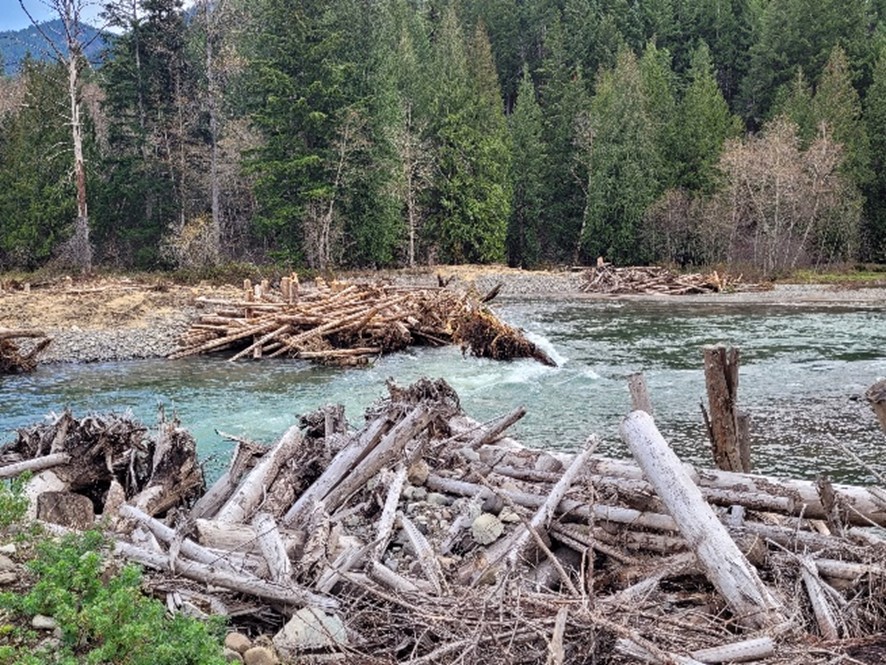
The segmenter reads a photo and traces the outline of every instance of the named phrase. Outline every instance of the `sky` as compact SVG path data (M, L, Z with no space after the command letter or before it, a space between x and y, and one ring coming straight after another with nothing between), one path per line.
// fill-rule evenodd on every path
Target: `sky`
M0 0L0 31L13 30L19 30L30 26L30 21L17 0ZM47 4L41 0L24 0L25 5L37 21L51 20L54 16L52 11ZM99 24L98 14L101 10L101 3L85 0L82 17L85 22L95 25Z

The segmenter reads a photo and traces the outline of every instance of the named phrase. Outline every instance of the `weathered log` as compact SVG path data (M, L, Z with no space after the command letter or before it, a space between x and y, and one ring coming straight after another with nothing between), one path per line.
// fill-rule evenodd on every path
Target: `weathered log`
M407 470L404 465L400 465L396 472L384 479L389 488L381 516L378 521L375 544L372 553L372 559L379 560L387 547L396 521L398 504L407 476Z
M357 463L373 450L391 425L386 418L377 418L357 437L348 442L336 455L320 477L312 483L306 491L302 493L282 519L283 525L291 525L302 521L313 509L314 503L324 500L328 494L351 470Z
M875 383L866 391L865 395L876 415L881 428L886 434L886 378Z
M0 466L0 479L11 478L15 477L27 471L36 472L62 465L69 463L71 459L70 455L66 453L51 453L51 454L2 466Z
M256 532L260 550L267 564L271 580L280 584L284 584L291 580L293 572L292 564L289 558L285 544L272 515L260 512L255 514L251 523Z
M179 559L172 565L170 557L120 541L116 541L114 551L119 555L147 567L175 574L204 583L226 588L241 593L273 602L297 606L312 606L324 609L336 609L339 605L338 600L311 592L291 582L285 585L272 583L250 575L229 573L225 571L215 570L203 564Z
M232 496L219 511L215 518L219 521L236 523L246 521L255 511L283 465L301 444L302 438L298 426L293 426L287 431L276 445L267 453L263 457L246 477Z
M251 555L263 555L258 543L259 537L255 529L251 526L243 524L235 524L203 519L196 519L195 524L198 540L204 547L213 549L240 552ZM290 553L300 548L304 542L304 535L300 532L283 529L278 529L283 540L286 551Z
M695 552L708 578L724 598L741 623L758 628L770 627L787 622L787 618L780 602L772 595L703 498L698 488L685 472L680 462L656 428L650 415L641 411L634 411L622 421L620 432L623 439L673 517L681 532Z
M738 663L768 658L775 655L775 643L771 637L765 636L709 648L690 651L692 657L703 663Z
M702 408L712 447L715 465L719 468L727 471L750 472L750 455L748 440L742 437L743 429L739 424L738 400L737 396L739 375L739 350L721 345L704 347L704 370L709 407L709 413Z
M823 582L819 579L817 570L814 563L806 556L800 559L800 573L810 601L817 624L822 635L826 640L836 640L839 636L834 616L823 590Z
M419 405L385 435L376 447L357 464L325 497L327 508L333 514L346 498L364 486L366 482L384 467L389 465L401 456L406 445L426 427L432 418L427 406Z
M628 384L632 405L632 410L641 410L653 415L653 411L646 381L643 373L638 372L628 376Z

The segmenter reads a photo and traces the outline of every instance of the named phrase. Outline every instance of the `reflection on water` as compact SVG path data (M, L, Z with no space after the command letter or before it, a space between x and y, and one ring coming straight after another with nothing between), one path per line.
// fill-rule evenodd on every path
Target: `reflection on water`
M630 407L625 378L633 371L645 371L660 429L687 461L710 464L699 408L704 392L700 347L722 341L742 348L740 402L751 413L755 467L762 472L814 476L823 471L840 480L873 480L834 443L847 444L873 468L885 473L886 441L862 395L867 386L886 373L886 317L880 310L840 310L621 302L534 302L524 300L504 303L498 309L505 319L525 328L562 366L551 369L529 361L505 363L463 357L457 348L417 349L381 359L370 368L341 370L312 366L298 361L230 363L220 358L45 366L30 376L0 378L0 440L8 440L11 430L69 406L77 413L101 410L129 410L150 424L159 403L174 411L194 434L212 472L224 466L229 446L216 430L269 443L304 413L328 402L344 403L351 423L358 423L364 408L385 394L384 381L390 377L403 385L423 375L446 378L459 393L466 411L480 419L490 419L525 404L529 413L516 428L517 435L530 445L568 449L576 447L593 431L604 437L604 453L626 455L617 435L618 421Z

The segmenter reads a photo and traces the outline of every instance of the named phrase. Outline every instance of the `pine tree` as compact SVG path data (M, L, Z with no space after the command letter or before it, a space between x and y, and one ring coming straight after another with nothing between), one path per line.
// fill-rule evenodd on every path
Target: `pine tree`
M637 59L631 51L625 50L619 55L616 67L599 75L591 109L590 141L587 148L589 173L586 229L581 239L585 255L589 258L600 256L618 263L635 263L645 261L640 252L639 233L645 211L663 190L661 178L662 160L654 141L654 122L648 111L648 101Z
M716 165L726 140L739 135L741 128L740 121L731 114L717 84L709 49L702 41L693 53L688 73L688 85L679 106L679 122L675 150L679 167L678 185L687 189L709 194L716 185Z
M515 109L510 119L514 164L518 166L512 170L513 201L508 231L508 261L511 266L532 267L539 263L541 255L539 224L542 217L544 201L544 170L548 158L543 141L543 118L528 68L524 66L523 77L518 90Z
M649 130L658 155L663 157L673 153L676 140L675 134L678 123L684 122L685 118L678 119L675 95L675 83L670 54L667 50L657 48L654 42L650 41L646 46L639 64L646 114L650 123ZM663 160L660 165L660 184L664 187L670 187L677 172L677 164L672 160L667 161Z

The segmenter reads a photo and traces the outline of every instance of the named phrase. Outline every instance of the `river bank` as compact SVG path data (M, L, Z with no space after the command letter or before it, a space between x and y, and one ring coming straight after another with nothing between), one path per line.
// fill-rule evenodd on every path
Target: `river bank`
M0 323L9 328L40 329L54 339L41 356L42 363L111 361L164 357L176 349L178 340L189 324L201 311L197 299L201 297L230 298L241 291L237 286L175 284L163 279L143 280L115 278L98 278L84 281L61 280L37 287L0 292ZM455 288L473 288L483 293L501 284L499 299L532 299L609 300L613 297L581 292L582 273L575 271L525 271L496 266L446 266L423 272L396 271L358 275L354 279L386 279L402 285L436 286L439 275ZM749 305L877 308L886 304L886 286L852 287L828 284L776 284L770 290L682 296L618 296L622 300L688 304Z

